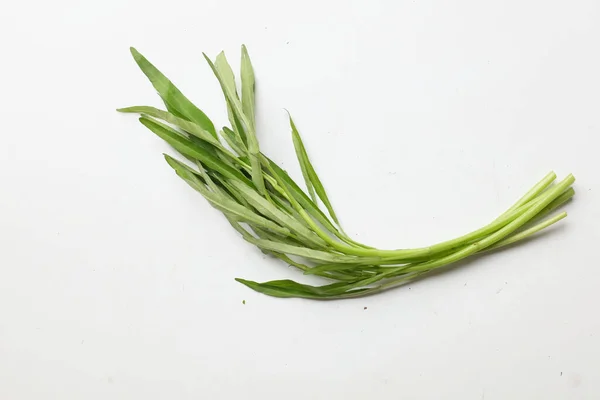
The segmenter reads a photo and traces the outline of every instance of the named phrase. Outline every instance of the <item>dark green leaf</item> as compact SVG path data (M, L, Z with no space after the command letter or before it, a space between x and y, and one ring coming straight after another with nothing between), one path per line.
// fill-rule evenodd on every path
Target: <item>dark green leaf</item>
M255 240L254 244L262 249L274 251L286 254L296 255L310 260L327 263L337 263L360 264L358 263L372 264L376 265L382 262L382 259L378 257L359 257L339 253L329 252L311 249L312 248L291 246L285 244L264 240Z
M146 115L163 120L164 121L177 126L188 133L222 150L225 150L219 140L199 125L195 123L176 116L169 112L148 106L133 106L135 107L130 107L118 109L117 111L125 113L137 113Z
M347 284L344 282L319 287L301 284L290 280L279 280L262 283L255 282L239 278L236 278L237 281L245 285L258 292L276 297L289 298L293 297L317 299L325 299L331 296L330 292L335 290L335 286Z
M179 91L175 85L141 54L135 48L131 47L131 53L139 67L151 82L166 105L168 110L177 116L187 119L197 124L210 133L213 137L217 137L215 129L211 120L186 97Z
M164 140L181 153L199 160L205 165L210 168L217 171L226 177L239 180L250 186L253 184L240 172L232 168L215 156L183 136L179 133L167 126L149 118L141 117L140 122L153 132Z

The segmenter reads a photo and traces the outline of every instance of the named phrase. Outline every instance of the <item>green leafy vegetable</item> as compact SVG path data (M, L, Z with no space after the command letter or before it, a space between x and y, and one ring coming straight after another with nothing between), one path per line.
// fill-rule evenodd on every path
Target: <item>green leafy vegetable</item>
M216 138L216 132L212 121L188 99L184 96L174 84L168 79L142 55L133 47L130 50L137 64L153 85L165 104L168 110L177 116L184 118L196 123L211 134Z
M189 100L153 65L135 49L130 49L134 59L162 98L167 110L144 106L121 108L120 112L141 114L140 122L181 154L190 163L185 163L165 154L165 159L179 177L204 197L214 207L222 212L230 224L248 242L308 275L316 275L330 282L321 286L312 286L288 280L281 280L259 283L243 279L236 280L258 292L277 297L296 297L314 299L342 299L375 294L404 284L477 253L487 252L522 241L565 218L566 212L547 217L574 197L573 183L575 179L571 174L556 184L556 175L552 171L502 214L488 224L462 236L426 247L413 249L381 250L355 241L343 231L324 187L312 164L294 121L289 117L293 144L307 189L307 193L278 165L261 152L256 133L255 106L255 74L246 46L241 47L241 96L237 91L235 75L222 51L213 62L205 55L206 60L218 80L225 97L230 125L217 133L211 120ZM318 207L318 198L329 216Z

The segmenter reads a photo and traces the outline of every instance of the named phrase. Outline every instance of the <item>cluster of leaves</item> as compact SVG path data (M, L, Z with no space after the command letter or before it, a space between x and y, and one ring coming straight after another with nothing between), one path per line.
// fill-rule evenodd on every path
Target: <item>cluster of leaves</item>
M575 194L571 186L575 180L572 174L555 184L556 175L551 172L502 215L488 225L458 238L423 248L391 250L380 250L354 241L342 229L323 185L310 161L299 133L291 117L290 123L293 142L307 190L303 191L286 172L260 151L255 124L255 79L252 65L246 48L242 45L241 68L241 92L238 91L234 74L224 54L220 53L214 61L204 55L223 91L227 105L230 126L217 131L211 120L176 88L174 84L133 47L130 53L163 100L166 110L145 106L123 108L118 111L140 114L140 122L181 154L186 161L181 161L164 154L166 161L181 178L208 200L211 205L221 211L243 238L267 253L308 274L320 276L332 282L323 286L311 286L288 280L281 280L259 283L242 279L236 280L259 292L276 297L296 297L316 299L335 299L357 297L379 292L402 284L471 255L505 246L524 239L566 217L564 212L544 220L546 216L570 199Z

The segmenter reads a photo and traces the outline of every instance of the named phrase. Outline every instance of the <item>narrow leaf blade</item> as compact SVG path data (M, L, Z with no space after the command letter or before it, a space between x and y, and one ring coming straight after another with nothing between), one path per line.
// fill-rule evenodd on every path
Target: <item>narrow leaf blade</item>
M165 141L182 154L199 160L210 168L230 178L239 180L251 186L252 184L241 172L230 167L221 160L211 153L184 137L179 133L167 126L149 118L145 117L140 117L140 122L154 133Z
M326 243L307 227L286 213L282 211L261 196L253 189L248 186L236 181L232 180L230 182L246 199L255 209L272 220L294 232L302 238L309 244L316 247L322 248L326 247Z
M223 212L227 217L258 225L263 228L285 236L290 235L290 231L286 228L279 225L257 214L226 196L219 193L211 192L199 178L199 173L194 171L189 167L169 156L164 156L167 162L181 178L185 180L189 185L200 193L216 208Z
M292 139L296 154L307 189L310 196L313 202L317 205L317 199L307 166L305 153L302 142L296 128L294 123L290 115L290 123L292 130Z
M239 97L237 91L234 73L226 57L224 52L220 52L217 56L214 63L215 67L219 73L223 82L227 89L227 92L232 94L237 100ZM242 142L246 142L246 134L243 126L241 122L237 117L231 105L227 102L228 117L232 127L238 138Z
M169 110L178 117L182 117L198 124L205 130L209 132L213 137L217 137L215 128L211 120L198 108L163 74L139 52L135 48L131 47L131 53L134 59L142 71L151 82Z
M116 110L125 113L135 113L144 114L164 121L177 126L183 130L196 137L207 142L220 149L223 149L222 144L209 132L196 123L176 116L169 112L148 106L135 106L131 107L123 108Z
M242 52L241 61L241 69L242 91L242 109L254 129L255 127L255 77L251 61L245 45L242 45L241 54Z
M225 95L227 101L235 115L242 123L245 128L248 146L248 155L252 171L252 179L256 187L262 195L268 196L265 188L261 165L258 157L260 153L258 141L254 131L253 126L243 112L241 103L231 88L227 86L226 81L215 65L205 53L204 55L205 59L213 71L218 80Z
M304 165L303 173L308 175L307 186L312 186L327 209L330 215L337 225L340 225L339 221L328 197L324 187L313 166L309 159L308 155L305 148L299 133L291 116L289 118L297 154L300 153L299 157L301 160L301 166ZM305 168L306 172L304 172Z
M356 264L363 263L374 264L378 264L382 262L382 259L378 257L364 257L358 258L355 256L312 249L305 247L293 246L266 240L256 240L251 242L262 249L274 251L286 254L296 255L313 261L335 264L341 263Z

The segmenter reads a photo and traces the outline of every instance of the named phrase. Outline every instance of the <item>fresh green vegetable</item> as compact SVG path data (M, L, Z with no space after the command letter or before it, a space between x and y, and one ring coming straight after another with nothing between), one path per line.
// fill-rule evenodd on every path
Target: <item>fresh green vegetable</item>
M222 128L218 133L210 119L184 96L182 92L141 54L132 47L131 52L138 65L151 82L165 104L167 111L145 106L122 108L117 111L141 114L140 122L181 154L190 163L184 163L165 154L166 161L185 182L207 199L210 204L222 212L232 226L249 243L299 269L305 274L317 275L333 282L322 286L311 286L288 280L281 280L259 283L243 279L237 281L259 292L276 297L296 297L316 299L342 299L377 293L403 284L477 253L486 252L521 241L566 217L565 212L543 219L572 198L574 178L571 174L556 184L556 176L552 171L504 213L486 226L457 238L423 248L409 249L381 250L354 241L343 231L323 185L310 161L299 132L293 120L289 118L293 143L307 189L306 194L288 174L260 151L255 122L255 75L246 47L242 46L241 71L241 94L237 89L234 73L223 52L219 54L214 62L204 54L206 60L218 80L224 94L231 126ZM320 199L329 217L317 206Z

